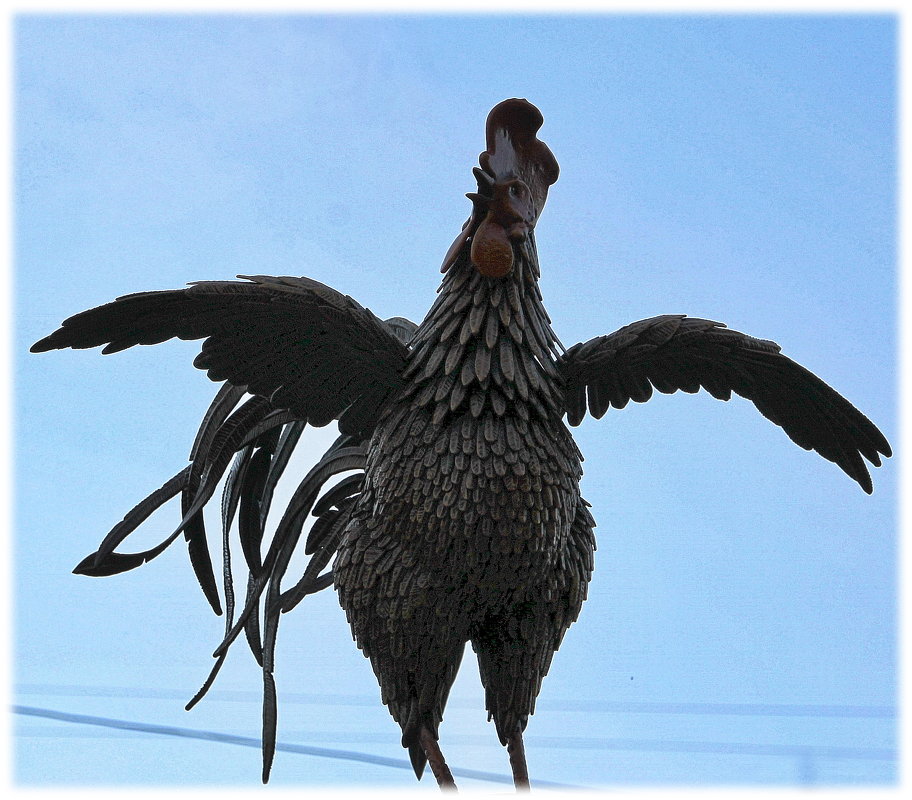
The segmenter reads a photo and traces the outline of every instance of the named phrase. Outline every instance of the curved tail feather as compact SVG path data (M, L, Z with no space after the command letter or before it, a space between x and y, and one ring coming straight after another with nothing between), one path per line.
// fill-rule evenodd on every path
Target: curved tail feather
M203 593L216 614L222 613L202 512L224 478L220 507L222 535L222 587L225 603L224 637L213 654L216 660L202 686L186 706L188 711L206 695L220 671L231 645L243 630L252 654L263 670L263 779L266 783L275 751L277 704L274 676L274 657L280 614L294 608L303 598L332 585L332 570L324 571L334 556L362 487L368 434L341 434L299 484L281 516L264 555L264 543L274 492L308 423L259 396L248 397L244 387L223 384L202 419L190 453L190 464L135 506L105 537L98 549L80 562L73 572L93 576L108 576L133 569L157 557L184 532L193 569ZM152 549L134 554L115 551L150 515L180 494L182 521L169 537ZM282 591L281 584L309 516L316 518L303 548L310 557L300 579L289 589ZM232 530L236 530L244 559L247 589L238 617L234 585L239 570L232 562ZM388 326L404 344L417 326L397 317ZM333 479L345 473L354 473L337 482Z

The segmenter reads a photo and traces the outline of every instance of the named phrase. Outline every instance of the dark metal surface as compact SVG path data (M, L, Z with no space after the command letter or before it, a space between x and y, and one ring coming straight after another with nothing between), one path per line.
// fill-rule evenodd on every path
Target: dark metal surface
M350 298L307 278L252 277L246 282L201 282L183 290L134 294L74 316L31 350L106 345L104 353L175 337L206 340L194 364L224 384L205 417L191 452L191 464L133 509L74 571L100 577L145 564L184 532L195 574L214 611L222 611L201 512L228 470L222 496L225 633L212 673L192 704L207 692L231 644L243 633L264 675L264 781L275 750L276 699L272 668L279 618L308 594L334 583L357 642L372 665L417 775L429 763L442 788L453 784L436 739L446 700L468 641L477 655L490 718L508 751L517 788L528 784L521 736L552 658L585 599L593 566L594 522L579 492L582 458L563 419L578 425L588 409L594 417L659 392L706 390L719 400L742 394L798 444L836 463L868 493L873 489L864 458L876 466L891 449L874 424L821 380L780 353L777 344L747 336L710 321L671 315L645 320L564 350L554 335L538 289L539 265L533 230L559 168L548 147L535 137L543 117L525 100L507 100L490 113L471 215L444 260L440 294L419 327L399 317L383 322ZM341 437L299 485L267 546L263 542L273 491L306 424L321 425L338 419ZM153 510L180 493L182 524L158 547L133 555L115 549ZM236 518L247 575L243 607L237 617L229 537ZM311 560L292 588L280 587L310 514L317 517L302 548ZM326 489L335 475L355 473Z

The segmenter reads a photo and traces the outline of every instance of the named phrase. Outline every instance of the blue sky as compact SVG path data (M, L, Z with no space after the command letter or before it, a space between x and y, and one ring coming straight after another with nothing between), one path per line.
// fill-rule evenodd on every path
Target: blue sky
M252 273L308 275L355 297L382 317L401 315L420 321L433 299L443 255L466 217L488 108L508 96L527 97L545 114L541 133L562 167L536 231L546 307L565 346L662 312L707 317L777 343L857 405L897 444L896 18L889 16L174 16L19 16L14 27L16 489L14 701L30 708L257 737L259 673L239 647L211 698L188 715L181 708L205 676L223 623L210 614L179 545L139 571L100 581L69 573L133 504L181 468L215 386L189 364L199 345L179 341L105 357L91 351L28 355L27 347L71 314L126 293ZM704 394L657 397L576 429L600 543L590 599L554 661L526 736L532 778L583 785L670 783L881 783L896 780L895 750L897 461L875 471L871 498L833 465L796 447L744 400L722 404ZM356 650L334 597L326 591L287 616L279 643L280 741L405 759L367 662ZM258 750L19 716L14 731L14 778L27 785L258 784ZM508 761L485 717L473 659L468 654L441 731L443 749L454 766L508 774ZM276 784L413 786L411 771L280 752L272 774ZM171 530L179 509L170 506L149 522L145 542ZM307 444L313 454L333 437L323 428Z

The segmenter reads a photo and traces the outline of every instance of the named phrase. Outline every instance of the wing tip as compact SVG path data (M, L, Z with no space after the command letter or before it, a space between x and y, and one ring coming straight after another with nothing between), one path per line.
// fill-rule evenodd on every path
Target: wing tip
M891 446L884 436L883 441L878 448L878 452L886 458L889 458L893 456L893 452ZM880 466L879 462L876 466Z
M863 473L857 476L853 476L863 491L869 495L873 494L873 482L871 476L865 468Z
M28 352L37 353L46 352L55 349L59 349L59 345L57 345L53 342L55 333L43 338L31 345Z

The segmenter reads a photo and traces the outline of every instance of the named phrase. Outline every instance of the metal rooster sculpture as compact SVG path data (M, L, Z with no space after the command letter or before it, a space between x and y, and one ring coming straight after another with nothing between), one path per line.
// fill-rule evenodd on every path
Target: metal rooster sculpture
M534 228L559 168L548 147L535 136L544 119L532 104L515 98L498 104L489 114L471 216L445 258L439 295L420 327L399 317L383 322L350 298L308 278L254 276L237 281L199 282L183 290L136 293L69 318L31 351L104 346L104 354L168 339L206 339L194 364L223 385L205 416L186 467L131 511L74 571L93 576L112 575L146 563L184 533L195 574L216 614L222 611L206 538L203 510L233 460L221 497L226 627L211 674L189 708L209 690L231 644L243 633L264 674L263 780L267 779L275 748L276 710L273 658L279 618L308 594L334 584L358 645L370 659L385 703L400 727L418 778L428 762L441 788L455 785L438 744L438 726L467 641L477 654L488 710L509 758L516 787L529 787L522 735L554 652L581 609L593 567L594 521L579 490L582 458L566 425L629 403L647 401L653 392L706 391L720 400L743 395L797 444L835 462L869 494L873 486L862 457L876 465L892 452L884 436L863 414L811 372L781 354L776 344L727 329L719 323L677 315L655 316L563 351L542 304ZM273 491L306 424L323 426L337 419L341 436L296 489L271 538L264 535ZM129 554L114 549L158 507L179 493L184 517L172 535L152 550ZM236 620L229 537L235 517L248 574L245 603ZM283 591L281 584L309 514L316 517L303 546L311 558L298 582ZM343 472L354 473L327 488L327 481Z

